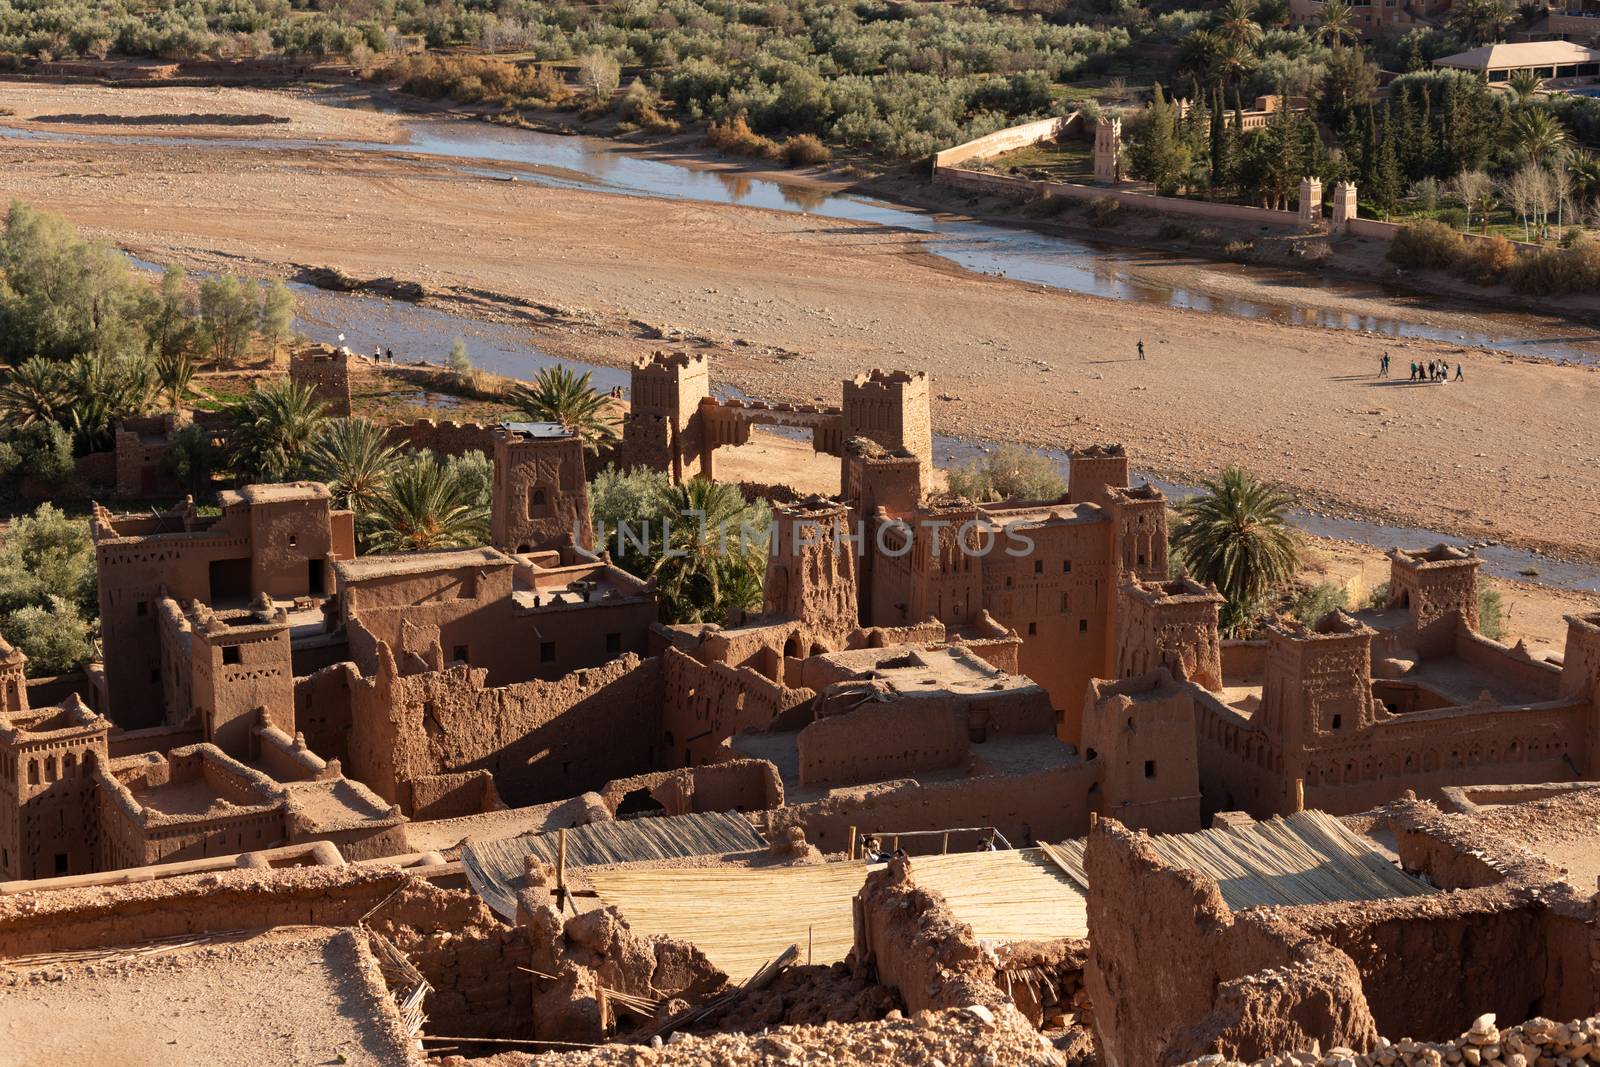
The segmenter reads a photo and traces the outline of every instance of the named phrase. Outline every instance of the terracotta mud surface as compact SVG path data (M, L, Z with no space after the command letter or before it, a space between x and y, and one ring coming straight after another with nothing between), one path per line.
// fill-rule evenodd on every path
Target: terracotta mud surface
M1600 559L1596 409L1600 374L1423 342L1390 342L1336 330L1268 324L1169 308L1137 306L965 273L926 253L915 234L809 217L706 204L663 202L472 176L431 160L318 149L184 151L181 146L7 141L0 144L0 193L64 212L83 228L156 260L274 275L301 266L336 265L354 274L416 280L460 310L527 323L535 342L552 354L618 365L662 343L657 334L695 338L716 348L719 375L754 395L806 403L834 396L838 380L873 365L927 369L935 382L934 430L965 437L1060 446L1119 439L1157 475L1189 481L1236 461L1291 487L1322 509ZM1467 382L1447 386L1411 385L1403 379L1411 358L1461 361ZM116 92L61 89L51 106L62 112L113 113ZM303 99L251 92L237 106L248 115L319 107ZM347 136L370 115L328 107L299 121ZM1377 357L1387 348L1398 362L1400 380L1375 380ZM152 100L126 105L129 113L186 110ZM1133 345L1142 338L1151 358L1137 362ZM208 99L194 101L196 112L221 110ZM293 123L236 129L287 131Z

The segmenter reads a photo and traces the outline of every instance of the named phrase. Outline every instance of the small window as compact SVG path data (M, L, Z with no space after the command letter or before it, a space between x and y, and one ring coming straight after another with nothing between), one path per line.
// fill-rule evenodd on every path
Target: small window
M1030 636L1037 635L1037 622L1029 622L1027 631Z
M1089 620L1085 618L1086 619L1080 619L1078 629L1080 633L1087 633L1089 629Z
M240 646L224 646L222 650L222 662L226 665L236 665L241 663L241 650Z
M136 603L136 615L141 617L148 616L148 602L141 600Z
M1342 724L1342 716L1339 714L1333 714L1331 722L1331 728L1336 731L1340 729Z
M40 773L38 759L30 759L28 765L28 783L32 785L40 784Z
M568 775L570 772L570 762L562 762L562 771L563 775Z
M556 661L556 646L554 642L542 642L540 646L540 654L541 662L548 663Z
M620 633L606 633L606 652L609 654L619 654L622 650L622 637Z
M1156 775L1156 764L1154 760L1146 760L1144 763L1144 777L1148 779L1153 779Z
M1062 592L1060 600L1060 613L1065 614L1070 613L1070 601L1068 592Z
M1146 555L1143 553L1137 553L1137 564L1142 566L1146 564Z
M297 535L291 532L288 536L288 548L298 548L298 542Z
M470 664L469 646L465 645L458 645L453 648L452 657L454 661L462 663Z
M57 853L54 857L54 873L57 875L64 875L68 873L69 867L69 858L67 853Z
M1005 587L1008 589L1013 588L1013 578L1010 574L1005 577Z
M1062 560L1062 573L1071 573L1072 565L1070 560Z
M1034 574L1040 574L1043 572L1043 560L1034 560Z

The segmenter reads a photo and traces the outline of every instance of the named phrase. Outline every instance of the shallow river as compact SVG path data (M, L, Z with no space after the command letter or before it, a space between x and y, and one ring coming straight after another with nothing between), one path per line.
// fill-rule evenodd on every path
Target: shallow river
M1505 325L1504 331L1464 335L1406 321L1398 304L1395 317L1358 318L1298 304L1240 300L1217 302L1201 294L1152 286L1135 279L1130 268L1151 254L1033 233L1026 230L944 217L846 194L827 194L775 181L639 158L598 139L547 134L450 119L407 119L411 142L400 147L351 142L186 138L184 143L199 148L263 147L401 152L480 161L469 170L497 174L493 162L543 166L561 174L517 174L526 180L595 187L626 194L724 203L817 215L930 233L930 249L974 270L1002 270L1009 276L1060 288L1119 299L1186 306L1247 317L1318 324L1388 335L1434 338L1520 350L1548 357L1600 362L1600 345L1587 332L1555 318L1506 313L1478 314ZM341 336L358 353L385 346L407 356L440 360L456 336L467 339L474 363L488 371L523 378L556 360L537 349L519 328L452 315L440 310L351 294L335 294L296 284L301 305L297 328L316 340L334 341ZM1494 544L1478 547L1490 573L1509 578L1532 566L1542 584L1584 591L1600 591L1600 566L1559 562L1527 551ZM1438 532L1298 512L1294 521L1307 532L1382 547L1470 543ZM943 466L963 463L990 447L980 442L936 436L936 460ZM600 389L629 386L627 371L618 368L581 364ZM1385 296L1375 289L1322 279L1315 286L1348 295ZM0 127L0 136L81 141L85 135L27 132ZM171 138L104 135L87 139L126 143L171 143ZM1176 500L1193 493L1195 488L1151 480ZM441 418L448 417L449 399L435 398ZM1046 450L1064 471L1066 454ZM1217 269L1248 271L1230 264Z
M408 118L403 122L411 140L399 146L355 141L192 137L181 142L197 149L259 148L404 153L466 161L466 172L633 195L738 205L893 227L928 234L927 249L968 269L1076 292L1133 302L1190 308L1241 317L1496 348L1554 359L1600 364L1600 332L1553 316L1481 309L1447 301L1406 296L1378 286L1291 272L1197 260L1174 254L1100 244L910 208L847 193L825 193L809 186L644 158L603 139L542 133L453 118ZM1243 279L1282 296L1237 296L1151 281L1149 266L1181 263L1231 284ZM0 126L0 138L171 145L172 137L24 130ZM1363 315L1321 306L1313 299L1295 299L1295 290L1309 290L1386 307L1382 315ZM1436 325L1440 313L1469 316L1470 329ZM495 163L544 168L545 173L495 168ZM1427 307L1432 321L1423 321L1411 307Z

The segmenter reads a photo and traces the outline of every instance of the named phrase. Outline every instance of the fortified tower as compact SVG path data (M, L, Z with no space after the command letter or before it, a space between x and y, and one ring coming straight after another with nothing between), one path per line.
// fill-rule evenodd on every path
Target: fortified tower
M1070 502L1074 504L1093 503L1105 507L1109 502L1109 488L1126 488L1129 484L1129 465L1125 447L1119 444L1089 446L1071 451L1068 473Z
M1363 731L1375 723L1377 702L1372 693L1371 644L1377 632L1343 611L1333 611L1309 628L1297 622L1278 622L1267 627L1268 653L1259 719L1263 729L1281 749L1286 766L1308 750Z
M289 376L294 383L310 389L314 396L325 405L327 416L340 418L347 417L352 413L349 364L350 355L349 348L317 345L291 352Z
M698 415L700 402L710 396L708 363L705 355L661 350L634 362L631 369L630 410L624 425L624 443L629 461L670 471L675 483L683 482L685 459L700 457L703 433Z
M584 550L593 547L582 440L556 423L506 423L495 435L491 534L493 546L507 552L518 553L557 549L571 537Z
M1111 555L1114 577L1129 574L1141 581L1163 581L1169 573L1166 498L1159 489L1147 484L1131 488L1106 486L1104 490L1113 526Z
M93 872L96 868L98 824L93 763L106 761L110 722L92 712L75 693L59 706L0 716L0 880L30 879Z
M259 721L257 712L265 712L267 722L291 736L295 733L295 693L287 612L260 596L249 611L220 615L203 605L195 605L191 614L192 701L206 740L237 760L252 760L252 732Z
M1219 608L1225 599L1214 590L1187 578L1168 581L1126 582L1119 589L1116 677L1133 678L1163 666L1178 680L1189 680L1214 693L1222 689L1221 646L1219 630Z
M794 619L813 632L844 633L858 626L855 561L846 505L814 495L794 504L774 508L773 542L766 575L763 614L771 617Z
M13 647L0 636L0 719L20 713L26 713L29 709L25 673L26 656L21 650Z
M842 429L845 440L858 436L868 438L888 450L902 450L932 465L931 419L929 405L929 381L926 372L884 371L875 369L867 373L843 382Z
M1441 544L1424 551L1408 551L1396 548L1390 551L1391 573L1386 609L1398 608L1410 611L1412 618L1409 630L1401 636L1425 656L1452 652L1456 627L1462 623L1475 632L1478 625L1477 572L1483 560L1464 550Z

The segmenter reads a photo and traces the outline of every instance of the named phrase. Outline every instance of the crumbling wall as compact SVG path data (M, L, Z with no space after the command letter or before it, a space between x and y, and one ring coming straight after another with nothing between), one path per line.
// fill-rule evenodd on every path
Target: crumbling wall
M661 667L661 730L666 749L663 760L670 764L691 765L714 760L720 743L743 729L763 729L781 713L813 698L814 694L810 689L791 689L748 667L734 667L722 662L703 662L668 645L659 660Z
M351 684L356 675L353 663L338 663L294 680L295 731L303 734L310 749L326 759L336 759L343 763L348 760L348 739L351 727Z
M796 825L804 828L807 840L825 852L843 852L848 846L851 826L860 834L968 827L996 827L1015 846L1082 835L1087 827L1091 793L1097 771L1091 764L1076 764L1028 774L1002 774L924 783L906 779L832 791L820 800L780 808L772 814L773 829Z
M489 425L448 421L438 422L424 418L409 425L389 427L390 440L399 445L415 450L427 449L441 456L457 456L475 450L491 457L494 449L495 428Z
M643 790L671 815L708 812L757 811L781 807L784 800L783 784L776 767L764 759L731 759L723 762L623 778L608 783L600 793L606 805L614 815L627 796Z
M661 661L627 654L601 667L574 672L554 681L533 680L500 687L484 687L484 670L462 666L401 676L387 645L379 644L376 676L353 682L349 772L384 798L411 811L415 803L411 780L483 769L493 775L498 793L512 807L568 797L601 786L621 772L642 772L655 768L661 731Z
M917 1011L980 1005L995 1011L1010 1001L993 981L998 960L981 946L971 928L954 916L941 896L915 886L910 862L903 858L891 861L886 868L870 873L853 902L854 936L852 959L856 968L874 970L881 984L897 989L908 1010Z
M1158 1067L1215 1052L1231 1059L1252 1059L1280 1049L1340 1045L1362 1050L1370 1046L1378 1035L1352 959L1282 920L1258 912L1232 913L1214 883L1200 874L1167 865L1141 837L1105 818L1090 833L1085 860L1089 883L1088 922L1093 935L1086 981L1093 1006L1099 1061L1107 1067Z

